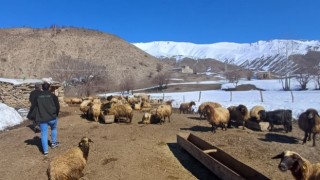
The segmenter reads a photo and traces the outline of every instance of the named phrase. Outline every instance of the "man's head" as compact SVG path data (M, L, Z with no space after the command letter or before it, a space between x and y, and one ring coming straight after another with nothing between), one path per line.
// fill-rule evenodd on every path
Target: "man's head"
M35 89L36 90L41 90L41 84L39 83L35 83L34 87Z
M45 81L42 85L43 92L44 91L48 91L50 87L50 84L46 82Z

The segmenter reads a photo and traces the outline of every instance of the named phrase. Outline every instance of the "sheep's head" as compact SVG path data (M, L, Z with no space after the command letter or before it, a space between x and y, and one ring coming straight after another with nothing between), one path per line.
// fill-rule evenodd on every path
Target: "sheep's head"
M266 119L266 111L264 110L260 110L258 113L259 116L261 121L265 121Z
M236 108L241 112L242 115L246 115L248 112L248 111L247 107L241 104Z
M88 144L92 142L93 144L93 142L90 138L86 137L83 137L79 143L79 147L87 147L90 145Z
M299 159L301 159L300 155L297 154L297 153L290 151L285 151L273 157L272 159L281 159L280 164L279 162L278 168L282 171L293 170L297 170L299 163Z
M196 105L194 101L192 101L188 104L191 106Z
M306 111L308 118L308 119L312 119L316 116L319 116L317 110L311 108Z
M207 115L207 118L210 114L214 113L214 108L209 105L206 105L203 110L203 113Z

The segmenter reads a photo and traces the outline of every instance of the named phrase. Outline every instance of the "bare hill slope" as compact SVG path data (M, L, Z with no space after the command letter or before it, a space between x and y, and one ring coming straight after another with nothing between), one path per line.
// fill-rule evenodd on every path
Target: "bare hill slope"
M48 66L52 61L56 61L61 55L67 55L77 59L84 59L95 63L104 66L108 72L110 77L118 81L122 79L124 75L129 75L134 76L136 81L146 84L151 83L152 78L148 77L151 72L156 73L156 67L158 63L163 64L163 62L153 57L122 39L114 35L104 33L93 30L74 28L49 28L43 29L21 28L14 28L10 29L0 29L0 77L21 78L40 78L46 76L45 70L48 70Z

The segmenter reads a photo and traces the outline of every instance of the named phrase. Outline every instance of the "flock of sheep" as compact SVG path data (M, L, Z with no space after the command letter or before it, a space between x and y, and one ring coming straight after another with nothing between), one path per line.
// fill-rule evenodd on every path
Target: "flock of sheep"
M109 96L106 98L93 98L89 97L84 99L71 99L69 103L80 103L80 109L84 114L87 119L91 119L95 121L103 120L105 115L114 115L115 119L119 122L121 118L125 118L127 122L132 123L133 109L145 112L140 123L148 124L151 123L158 123L162 124L167 117L169 122L172 114L172 101L163 102L161 99L151 101L149 95L141 94L133 97ZM283 125L285 131L288 132L292 131L292 111L287 109L282 109L271 111L266 111L264 107L258 105L253 107L249 110L245 105L231 106L227 108L216 102L204 102L197 108L201 119L205 117L212 126L212 132L215 133L218 126L225 130L232 126L245 128L248 121L252 121L257 123L262 122L269 122L269 130L274 131L274 125ZM78 179L83 176L82 171L85 167L89 152L89 142L93 142L89 138L85 137L79 142L79 146L70 150L58 157L54 158L51 162L47 172L49 179ZM320 163L312 164L295 152L289 151L285 151L273 158L275 159L281 158L279 168L282 171L291 170L293 176L297 179L320 179ZM311 108L300 114L298 121L299 128L304 131L305 135L303 139L303 145L307 140L311 141L311 135L313 139L313 146L315 146L315 135L320 132L320 117L318 113L315 109ZM186 103L181 103L179 109L180 113L192 113L192 106L196 105L194 101Z

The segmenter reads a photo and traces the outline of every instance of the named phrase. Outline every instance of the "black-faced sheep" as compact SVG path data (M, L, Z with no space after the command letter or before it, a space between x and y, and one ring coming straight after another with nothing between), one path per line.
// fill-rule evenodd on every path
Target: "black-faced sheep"
M285 151L281 153L272 158L273 159L281 159L281 160L278 166L279 169L284 172L288 170L290 170L293 176L296 180L315 180L320 179L320 163L313 164L309 161L306 159L302 157L297 153L292 151Z
M269 122L269 130L272 131L274 130L274 125L283 125L284 127L284 129L287 133L292 131L292 112L291 110L279 109L280 110L268 111L266 113L266 121Z
M192 102L185 103L181 103L179 108L180 112L180 115L182 111L184 115L186 113L191 113L192 106L195 105L196 105L194 101L190 101Z
M204 111L206 114L207 119L208 121L212 126L211 132L212 131L214 134L216 131L217 126L221 126L221 128L227 130L226 124L227 125L230 119L230 115L228 109L223 107L219 107L215 108L209 105L206 105L204 109Z
M237 106L232 106L228 107L228 108L230 115L230 120L228 124L228 127L231 127L232 124L236 125L238 127L239 124L241 124L244 130L245 128L245 124L250 118L250 116L247 107L241 104Z
M251 119L249 120L257 122L264 121L266 117L266 112L264 107L259 105L255 106L253 106L250 111L250 117Z
M308 109L299 116L298 122L299 128L305 132L305 135L303 140L303 144L305 144L308 137L308 141L312 140L311 139L311 134L313 134L313 146L316 146L315 141L316 134L320 132L320 118L318 113L317 110L311 108L309 109Z
M133 116L133 111L130 105L126 104L114 104L111 108L106 110L106 114L111 115L115 115L115 119L119 121L117 122L120 122L120 117L125 117L128 122L128 119L131 124Z
M73 148L69 150L63 154L52 159L47 170L47 173L49 180L62 180L73 179L77 179L82 178L83 174L82 172L86 165L88 159L89 151L89 143L93 141L87 137L83 137L79 143L78 147Z
M166 117L168 117L168 121L170 122L170 117L172 114L172 106L169 102L168 104L162 105L159 106L156 110L155 116L158 118L159 118L160 122L161 125L163 123L161 122L165 122ZM162 120L163 118L163 121Z
M209 105L215 108L218 107L222 107L222 105L218 103L214 102L205 102L201 104L198 108L198 112L200 116L200 120L202 117L202 115L205 119L206 117L206 113L204 113L204 109L206 105Z

